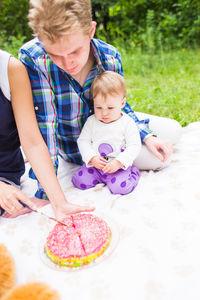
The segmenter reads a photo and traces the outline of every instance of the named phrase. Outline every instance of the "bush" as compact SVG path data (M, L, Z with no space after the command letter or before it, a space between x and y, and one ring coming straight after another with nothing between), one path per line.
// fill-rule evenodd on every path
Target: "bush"
M104 32L105 39L109 42L121 39L125 43L134 42L135 45L140 45L145 49L154 46L154 49L158 49L162 42L162 47L178 48L198 45L200 38L200 0L165 0L167 1L159 0L117 0L107 9L106 28L101 18L101 7L103 10L103 6L99 6L96 20L99 24L97 31L97 37L102 37ZM97 0L92 0L94 11L96 8L96 2L100 2Z
M27 41L28 40L32 38L32 32L28 25L28 21L27 17L29 6L29 0L1 0L0 3L0 34L4 36L4 41L5 39L9 40L10 37L25 37Z
M153 52L160 50L162 48L179 48L193 46L198 46L200 38L200 1L198 0L118 0L91 0L93 9L93 17L97 24L97 37L103 39L108 42L113 44L118 43L126 44L126 48L130 45L136 47L141 47L142 50ZM27 18L29 6L29 0L0 0L0 35L4 37L4 41L10 42L11 37L19 37L20 41L24 36L26 41L32 38L32 32L28 25L28 20Z
M8 52L17 58L18 57L18 53L19 49L23 44L25 40L25 37L18 34L18 36L17 37L11 36L9 37L5 36L5 33L2 33L0 37L0 48Z

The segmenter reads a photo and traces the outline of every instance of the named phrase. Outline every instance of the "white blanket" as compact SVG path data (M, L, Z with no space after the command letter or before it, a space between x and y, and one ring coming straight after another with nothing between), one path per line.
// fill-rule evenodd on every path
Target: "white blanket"
M119 242L113 253L106 259L95 266L78 271L57 271L45 264L41 258L41 251L43 240L52 225L45 217L35 213L28 214L14 219L6 219L0 218L0 242L5 244L13 256L16 263L17 279L17 284L33 281L39 281L47 283L59 292L62 300L125 300L200 300L200 294L200 191L199 187L200 151L200 121L191 124L183 129L183 135L181 141L176 146L171 165L167 168L158 172L143 172L138 186L134 192L126 196L111 195L107 188L101 185L87 191L81 191L73 187L71 183L71 175L78 167L62 161L59 173L60 181L69 201L82 204L96 205L97 211L102 212L112 220L118 227L120 238ZM33 195L36 186L34 182L27 178L27 173L24 178L23 189L29 196ZM47 205L43 210L51 216L52 212L51 206Z

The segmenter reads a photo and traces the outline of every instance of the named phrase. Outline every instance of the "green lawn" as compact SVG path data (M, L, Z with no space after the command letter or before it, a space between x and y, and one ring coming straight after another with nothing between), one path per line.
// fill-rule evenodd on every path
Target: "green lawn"
M128 101L135 111L139 111L157 115L164 116L176 119L183 126L196 121L200 121L200 49L195 50L185 49L175 51L171 51L152 55L143 53L138 49L128 52L123 49L121 51L124 72L127 84L127 99Z
M189 49L161 51L157 54L143 53L140 48L135 48L131 51L124 48L119 45L117 47L121 53L125 77L127 84L127 99L134 110L167 117L173 118L180 122L183 127L192 122L200 121L200 49L193 50ZM2 48L17 56L18 49L23 44L23 40L19 40L13 38L12 43L1 45Z

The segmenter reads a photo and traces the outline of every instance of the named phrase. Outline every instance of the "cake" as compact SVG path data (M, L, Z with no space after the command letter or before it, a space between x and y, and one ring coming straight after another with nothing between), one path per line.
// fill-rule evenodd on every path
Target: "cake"
M101 218L91 214L77 214L66 217L63 221L67 226L60 224L56 224L52 231L50 233L47 239L44 250L47 257L55 264L60 266L72 268L79 267L84 265L89 264L93 261L98 257L103 254L108 247L110 243L111 237L111 231L107 223Z

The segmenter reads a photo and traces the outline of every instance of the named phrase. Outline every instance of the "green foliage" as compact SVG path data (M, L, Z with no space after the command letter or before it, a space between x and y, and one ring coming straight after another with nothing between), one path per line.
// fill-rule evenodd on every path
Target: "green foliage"
M183 47L199 46L200 36L200 0L108 0L104 1L100 0L91 0L93 9L93 18L98 23L97 32L97 37L105 40L110 43L116 44L121 43L126 44L126 47L138 47L153 54L154 53L160 51L164 48L169 50L173 48L179 49ZM29 0L0 0L0 36L4 35L4 40L8 40L12 37L25 37L25 41L32 39L32 32L28 25L28 20L27 18L29 6Z
M161 46L169 48L177 48L189 46L198 46L200 38L200 1L198 0L146 0L120 0L116 1L112 4L111 0L104 3L107 8L106 26L105 28L101 18L102 13L100 6L98 12L98 17L97 21L100 25L97 29L97 37L102 37L104 32L104 37L110 42L118 40L125 43L134 43L135 46L139 46L146 50L148 48L152 51L159 50ZM98 0L92 0L95 10L95 2Z
M8 41L11 36L16 37L20 36L25 36L27 40L31 38L32 34L31 30L28 25L28 21L27 17L29 6L29 0L0 0L0 34L5 36L6 37L7 36Z
M10 53L17 58L18 57L18 53L19 49L23 44L25 40L25 37L18 34L18 36L17 37L11 36L9 37L5 36L5 33L2 33L0 36L0 49L5 50Z
M93 18L98 22L97 37L115 45L121 52L128 92L128 100L135 110L157 115L174 118L182 124L183 126L200 119L200 66L199 60L200 54L199 46L200 36L200 0L108 0L104 1L100 0L92 0L93 12ZM17 57L18 50L25 41L32 38L32 33L28 25L27 17L29 4L29 0L0 0L0 48L6 50ZM190 50L192 45L196 50Z

